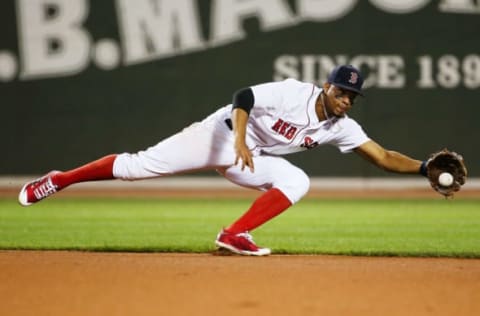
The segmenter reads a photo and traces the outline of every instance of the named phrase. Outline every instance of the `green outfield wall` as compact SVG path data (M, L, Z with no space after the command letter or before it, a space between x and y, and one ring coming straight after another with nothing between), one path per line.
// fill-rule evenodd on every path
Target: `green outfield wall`
M479 120L480 110L480 1L466 0L372 0L368 1L280 0L110 0L98 1L76 0L9 0L0 2L0 71L1 137L0 174L23 174L42 173L52 169L66 169L113 152L138 151L155 143L230 102L233 91L248 85L291 77L320 84L334 64L351 63L360 67L366 76L366 97L358 102L351 114L374 140L386 147L423 159L431 152L445 147L461 152L469 164L471 176L480 176ZM377 176L385 174L364 162L354 154L341 155L336 148L325 147L286 157L314 176Z

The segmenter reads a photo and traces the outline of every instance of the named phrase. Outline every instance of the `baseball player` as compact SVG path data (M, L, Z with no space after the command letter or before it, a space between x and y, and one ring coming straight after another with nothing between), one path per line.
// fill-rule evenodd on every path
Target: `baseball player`
M134 154L126 153L109 155L80 167L65 172L53 171L38 179L24 185L19 195L20 205L29 206L75 183L87 181L112 179L133 180L166 176L199 170L214 169L231 182L244 187L253 188L264 192L238 220L220 231L215 241L216 246L238 254L261 256L271 254L270 249L257 246L249 233L253 230L284 211L303 197L309 189L309 177L299 168L280 156L287 154L312 149L320 145L328 144L336 146L343 153L354 152L382 169L396 173L426 174L425 162L413 159L395 151L387 150L368 137L359 124L346 114L352 107L357 96L361 94L363 79L359 70L350 65L340 65L329 74L328 79L321 87L291 79L256 85L239 90L234 94L232 103L221 108L201 121L194 123L178 133L145 150Z

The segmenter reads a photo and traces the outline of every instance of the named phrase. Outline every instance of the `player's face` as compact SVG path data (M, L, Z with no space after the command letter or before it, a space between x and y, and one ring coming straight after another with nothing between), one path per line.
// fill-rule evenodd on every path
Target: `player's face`
M333 115L337 117L343 117L352 107L354 103L357 93L338 87L328 83L325 83L323 88L325 92L326 98L325 103L326 109L328 114Z

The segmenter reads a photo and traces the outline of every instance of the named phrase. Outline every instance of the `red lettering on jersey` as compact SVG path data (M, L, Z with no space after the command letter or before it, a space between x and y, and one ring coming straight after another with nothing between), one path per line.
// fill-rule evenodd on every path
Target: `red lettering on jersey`
M271 126L272 130L283 136L289 140L291 140L295 135L297 131L297 127L291 126L291 124L281 119L278 119L272 127Z
M297 130L297 128L292 126L287 132L284 136L288 139L291 140L294 136Z
M306 136L304 139L304 143L300 145L302 146L300 147L304 147L308 149L311 149L317 146L318 146L318 142L314 142L314 141L310 136Z
M278 131L281 135L286 136L288 126L289 127L290 127L290 123L286 122L284 122L281 127L279 131Z
M306 136L304 140L304 146L306 147L310 146L313 142L313 139L311 137L307 136Z
M284 122L282 119L278 119L276 123L271 127L275 132L279 133L280 128Z

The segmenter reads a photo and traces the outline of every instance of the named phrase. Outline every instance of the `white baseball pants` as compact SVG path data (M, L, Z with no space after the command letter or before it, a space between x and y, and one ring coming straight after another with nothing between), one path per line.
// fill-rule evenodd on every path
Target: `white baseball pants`
M216 170L228 180L238 185L265 191L274 188L281 190L293 204L300 200L308 191L310 183L308 176L300 169L281 157L273 156L257 155L253 157L255 169L253 174L247 167L242 171L239 165L234 165L235 157L233 132L229 129L225 122L225 118L229 117L229 113L223 108L201 121L193 124L176 134L163 140L154 146L134 154L125 153L118 155L114 163L113 172L114 177L126 180L134 180L165 176L202 170Z

